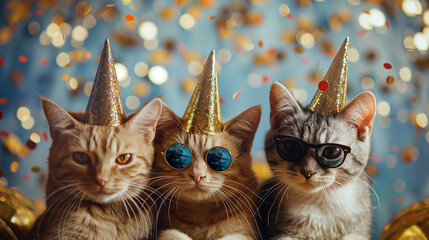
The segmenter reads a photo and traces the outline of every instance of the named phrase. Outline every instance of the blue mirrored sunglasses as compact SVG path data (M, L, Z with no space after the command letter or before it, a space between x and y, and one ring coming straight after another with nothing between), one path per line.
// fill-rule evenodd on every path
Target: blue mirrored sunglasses
M186 145L182 144L173 144L166 150L164 154L165 160L169 166L175 169L183 169L189 166L191 163L193 156L191 151ZM206 163L209 167L215 171L223 171L228 169L232 162L232 158L230 152L225 148L218 146L212 148L206 153L205 158Z

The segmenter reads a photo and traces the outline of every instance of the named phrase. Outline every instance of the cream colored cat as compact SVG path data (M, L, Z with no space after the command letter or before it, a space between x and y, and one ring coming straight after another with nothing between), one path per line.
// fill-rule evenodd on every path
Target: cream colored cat
M254 106L233 119L224 123L222 131L211 135L188 133L182 129L182 119L169 109L167 105L164 104L155 139L155 158L154 169L155 175L158 179L154 183L163 196L158 202L161 208L158 223L159 240L173 239L177 240L202 239L206 240L215 239L259 239L259 234L255 218L258 186L256 178L251 168L251 157L250 152L254 136L258 126L261 114L261 106ZM178 143L187 147L192 153L192 159L189 165L183 169L176 169L169 165L165 158L166 151L171 146ZM207 153L216 146L228 149L232 159L232 164L223 171L216 171L208 165Z
M155 128L161 112L161 102L158 98L153 100L126 121L123 125L115 127L90 125L82 122L83 114L68 113L49 99L42 98L44 110L50 127L50 133L53 140L49 156L49 171L46 189L46 199L47 209L34 225L31 238L34 239L146 239L149 235L152 226L154 209L154 203L150 196L153 191L147 187L153 160L154 151L152 141L155 134Z

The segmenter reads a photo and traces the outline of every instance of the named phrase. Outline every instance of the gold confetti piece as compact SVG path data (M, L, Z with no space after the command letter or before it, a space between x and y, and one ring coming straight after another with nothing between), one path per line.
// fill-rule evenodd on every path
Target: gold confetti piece
M19 163L16 161L12 161L10 165L10 170L13 174L14 173L18 170L19 166Z
M116 5L114 4L107 4L106 7L114 7Z
M48 43L52 40L49 38L48 37L47 41L42 45L45 46L48 44L50 44Z
M211 20L212 20L216 18L216 17L212 15L213 16L210 16L206 19Z
M62 77L64 81L67 81L71 79L71 76L67 74L64 74Z
M35 166L31 168L31 171L34 173L39 173L41 171L40 167L36 166Z
M95 64L99 63L98 62L101 58L101 56L96 60Z
M258 43L259 47L263 47L263 43L260 39Z

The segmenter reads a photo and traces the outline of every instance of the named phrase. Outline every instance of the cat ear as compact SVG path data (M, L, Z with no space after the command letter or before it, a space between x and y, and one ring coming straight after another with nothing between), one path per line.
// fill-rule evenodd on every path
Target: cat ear
M361 93L352 100L340 113L340 117L344 120L358 128L358 138L361 140L370 135L373 127L373 122L375 117L376 111L376 100L374 94L368 91Z
M67 130L72 128L76 125L80 123L72 117L69 113L52 101L42 96L41 95L42 103L43 107L46 118L47 118L50 129L50 134L53 139L56 135L58 135L62 131Z
M270 92L270 123L272 128L275 129L279 127L281 122L285 117L290 115L294 116L302 111L299 105L288 90L281 84L277 82L274 82L271 87Z
M250 152L255 134L257 130L260 121L261 113L261 107L259 104L258 106L254 106L248 109L239 115L225 123L224 127L224 131L228 132L230 134L240 139L242 146L242 151L246 152Z
M143 134L144 138L147 142L151 142L154 138L157 124L159 120L162 109L162 103L159 98L155 98L147 103L126 122L125 125L127 127L138 131Z

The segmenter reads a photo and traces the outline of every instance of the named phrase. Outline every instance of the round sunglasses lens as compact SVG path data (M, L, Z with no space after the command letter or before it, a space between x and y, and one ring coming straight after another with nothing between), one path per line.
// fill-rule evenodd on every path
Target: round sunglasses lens
M165 154L165 158L168 164L172 167L178 169L182 169L186 167L190 164L192 157L191 150L190 152L189 148L184 145L180 144L174 144L168 148Z
M230 153L225 149L220 147L213 147L207 154L207 163L211 169L215 170L216 171L223 171L227 169L230 165L232 161Z
M303 154L304 152L305 154L305 149L302 143L296 140L292 139L287 139L283 141L278 143L277 146L278 152L281 157L288 161L297 161L301 159Z
M331 145L328 145L324 146L319 149L317 154L321 164L326 167L332 167L330 168L338 167L343 162L345 155L343 149L337 146Z

